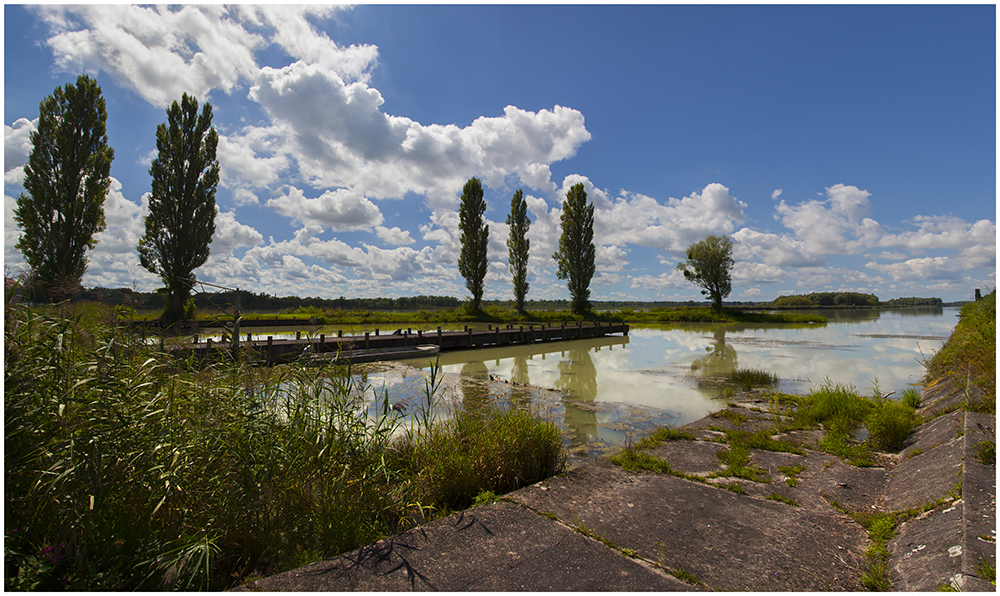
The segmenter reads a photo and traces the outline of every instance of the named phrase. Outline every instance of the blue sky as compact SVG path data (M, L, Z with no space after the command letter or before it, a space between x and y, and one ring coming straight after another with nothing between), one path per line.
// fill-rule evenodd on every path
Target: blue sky
M597 272L591 284L592 299L700 300L700 291L674 270L686 247L712 233L733 236L736 262L731 300L768 300L784 294L830 291L874 292L883 299L916 295L969 300L973 289L996 287L996 18L994 5L952 6L545 6L361 5L352 7L267 5L150 7L124 5L4 6L5 269L23 267L12 216L40 100L84 72L96 77L107 101L114 184L105 205L108 227L91 253L84 286L156 288L161 282L139 266L135 247L142 233L157 124L166 121L166 106L186 92L212 104L222 171L212 257L195 274L204 281L277 295L338 296L468 295L458 271L458 203L463 183L473 175L484 180L491 237L485 299L512 299L504 223L513 191L523 188L532 221L528 299L569 298L551 257L558 244L560 206L569 187L582 181L596 209Z

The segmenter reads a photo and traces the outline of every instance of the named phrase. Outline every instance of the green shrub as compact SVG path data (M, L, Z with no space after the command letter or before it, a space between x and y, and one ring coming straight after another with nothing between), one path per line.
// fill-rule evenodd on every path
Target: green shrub
M860 396L853 386L838 383L834 384L827 381L821 387L799 400L799 405L795 414L796 421L807 424L824 424L828 426L838 424L849 430L857 427L865 420L871 409L871 402Z
M428 431L408 433L396 446L400 457L398 465L412 476L419 502L436 504L455 511L468 507L483 490L502 494L548 477L560 471L565 463L560 432L552 422L542 420L532 413L492 403L483 409L461 408L452 418L433 424Z
M916 418L913 408L899 402L891 400L882 400L874 405L870 414L866 421L870 439L877 447L886 450L895 450L905 441L916 424Z
M920 407L922 400L921 392L912 387L909 387L902 391L901 403L915 410Z

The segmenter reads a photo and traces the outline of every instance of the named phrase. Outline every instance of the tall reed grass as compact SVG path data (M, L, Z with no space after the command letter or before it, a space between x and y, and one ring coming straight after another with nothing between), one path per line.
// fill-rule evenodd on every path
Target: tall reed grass
M558 472L565 461L558 429L531 414L492 404L479 411L459 411L450 421L438 422L430 409L414 430L404 431L385 394L377 395L342 368L293 366L270 368L250 366L246 355L204 368L171 360L117 327L111 310L82 314L42 313L9 303L5 307L5 588L16 590L219 590L368 544L412 525L415 503L428 515L467 506L482 491L504 492ZM378 404L376 416L366 415L373 399ZM428 388L427 407L433 407L433 386Z

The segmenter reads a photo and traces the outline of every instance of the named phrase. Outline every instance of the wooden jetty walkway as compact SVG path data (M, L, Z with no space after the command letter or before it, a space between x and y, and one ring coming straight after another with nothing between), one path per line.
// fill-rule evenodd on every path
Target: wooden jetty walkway
M280 363L330 353L342 355L342 359L349 360L351 354L365 355L366 361L381 359L398 359L398 354L421 345L434 345L440 352L481 348L563 341L617 335L628 336L629 326L623 323L573 322L556 325L537 324L523 325L491 325L488 330L475 330L466 326L463 331L442 331L441 327L429 332L410 328L393 330L383 334L379 329L359 335L345 336L339 330L336 336L321 335L291 339L276 339L269 335L266 339L252 339L252 334L238 342L238 349L251 348L257 359L269 363ZM206 359L218 357L235 349L232 343L212 340L198 341L197 335L193 343L166 346L167 350L178 355ZM384 350L385 358L371 356Z

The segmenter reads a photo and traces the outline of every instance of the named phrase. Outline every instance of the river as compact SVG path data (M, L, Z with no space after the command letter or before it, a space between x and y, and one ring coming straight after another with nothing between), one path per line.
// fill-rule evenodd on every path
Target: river
M861 393L870 395L876 381L882 393L894 392L896 396L923 377L922 361L936 353L957 323L958 308L915 308L911 309L852 309L816 311L829 318L826 325L673 324L669 325L633 325L628 336L443 353L438 361L447 378L438 396L443 403L478 402L488 396L533 405L563 428L574 464L614 449L649 429L661 425L681 426L722 408L725 402L721 377L738 368L764 369L780 376L780 391L803 393L828 381L854 386ZM408 361L409 365L367 375L365 380L375 388L388 390L392 402L402 402L412 409L423 392L427 363Z

